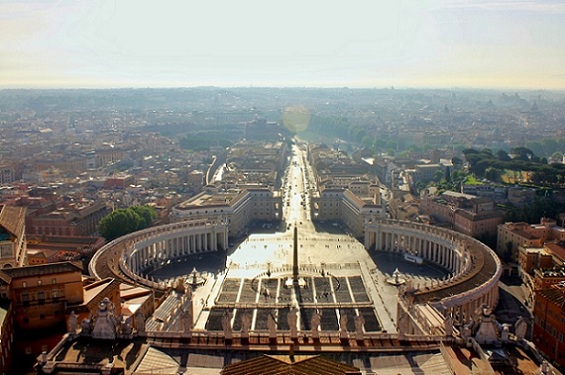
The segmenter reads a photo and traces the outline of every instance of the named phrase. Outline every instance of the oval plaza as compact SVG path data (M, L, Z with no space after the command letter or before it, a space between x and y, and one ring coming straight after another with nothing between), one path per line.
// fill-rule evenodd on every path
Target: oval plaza
M481 242L457 232L427 225L387 219L379 198L370 202L354 198L348 189L333 189L330 198L312 187L314 178L305 152L295 146L281 189L249 187L228 191L212 186L199 195L177 207L171 215L175 222L134 233L108 243L90 263L90 273L99 278L111 276L149 287L164 295L164 300L151 317L145 317L144 334L159 342L181 340L178 345L218 348L228 346L264 352L279 352L292 346L301 352L334 351L346 347L348 351L392 350L399 347L438 348L444 343L457 340L466 323L477 320L483 306L494 308L498 301L498 280L501 274L501 264L494 252ZM194 266L192 261L205 262L208 257L221 260L217 270ZM324 212L324 206L331 207L331 213Z

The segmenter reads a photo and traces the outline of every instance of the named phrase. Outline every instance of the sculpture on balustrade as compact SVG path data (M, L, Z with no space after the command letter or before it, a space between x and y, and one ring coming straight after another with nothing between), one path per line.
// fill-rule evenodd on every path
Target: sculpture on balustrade
M319 338L319 334L321 322L321 317L317 310L312 314L311 321L311 332L312 336L315 340Z
M409 333L409 326L410 322L409 321L410 319L408 314L406 311L402 310L398 316L397 323L398 334L405 334Z
M76 314L73 309L68 319L67 324L69 336L75 336L77 333L78 316Z
M522 317L519 317L515 324L515 335L517 340L523 340L525 336L527 331L528 325L527 321Z
M471 338L473 333L474 322L471 318L463 327L461 333L462 338L466 341L470 338Z
M187 305L182 311L180 318L181 322L181 326L182 332L186 334L190 334L192 330L193 326L192 305L190 302L188 307Z
M296 307L293 306L289 311L287 315L287 320L289 327L290 331L290 335L292 339L296 339L298 337L297 334L297 311Z
M277 329L276 314L276 310L273 310L268 316L267 325L269 332L269 338L272 339L276 339L277 335Z
M365 320L363 316L364 315L358 314L360 315L356 315L354 319L356 336L356 340L360 341L364 339L364 328Z
M122 316L120 320L119 335L120 338L124 338L131 339L133 336L133 322L131 316L126 317Z
M348 338L348 334L347 329L348 318L344 311L340 311L339 327L340 329L340 338L345 339L343 338Z
M451 337L453 334L453 318L450 313L445 320L444 322L445 332L445 336Z
M232 313L228 310L226 310L223 315L221 321L222 327L224 334L225 339L230 340L231 340L233 336L232 333L232 325L231 327Z
M92 320L90 319L84 318L81 322L81 335L87 335L87 336L91 335L92 331Z
M250 315L246 312L242 314L241 319L241 336L245 338L249 338L249 332L251 324L251 319Z
M143 313L139 310L135 313L135 326L138 335L144 335L145 333L145 317Z
M115 313L114 305L106 296L99 304L97 313L92 331L93 338L100 339L116 339L118 322Z

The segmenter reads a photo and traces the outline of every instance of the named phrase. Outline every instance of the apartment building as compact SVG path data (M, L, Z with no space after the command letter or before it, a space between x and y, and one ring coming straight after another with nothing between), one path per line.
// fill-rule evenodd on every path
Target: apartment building
M49 327L65 322L65 310L67 305L71 304L82 303L84 299L84 293L82 283L82 269L79 265L69 262L62 262L42 265L26 266L14 268L5 268L0 271L0 284L4 284L4 290L7 290L7 296L13 304L16 325L22 330L31 330Z
M545 242L552 241L565 241L565 229L557 225L555 220L546 218L541 218L540 224L530 224L523 222L510 222L498 225L497 232L497 244L496 251L500 256L506 251L510 250L512 254L512 259L518 260L518 250L519 246L532 247L543 247Z
M534 318L533 331L533 341L537 348L549 358L557 363L561 366L565 366L565 282L561 282L549 288L537 291L536 294L533 314Z

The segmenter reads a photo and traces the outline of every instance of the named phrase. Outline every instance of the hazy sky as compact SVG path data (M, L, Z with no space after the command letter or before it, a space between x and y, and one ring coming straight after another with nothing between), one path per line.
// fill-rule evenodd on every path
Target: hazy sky
M0 87L122 87L235 86L420 87L477 87L565 89L565 1L561 0L468 0L370 0L364 1L270 0L0 0Z

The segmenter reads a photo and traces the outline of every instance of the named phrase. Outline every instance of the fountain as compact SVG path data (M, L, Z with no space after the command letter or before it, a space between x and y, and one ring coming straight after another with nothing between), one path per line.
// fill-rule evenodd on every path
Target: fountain
M392 284L390 285L398 286L402 285L406 283L406 279L403 277L401 275L398 269L399 268L396 268L392 275L392 277L387 279L387 283Z

